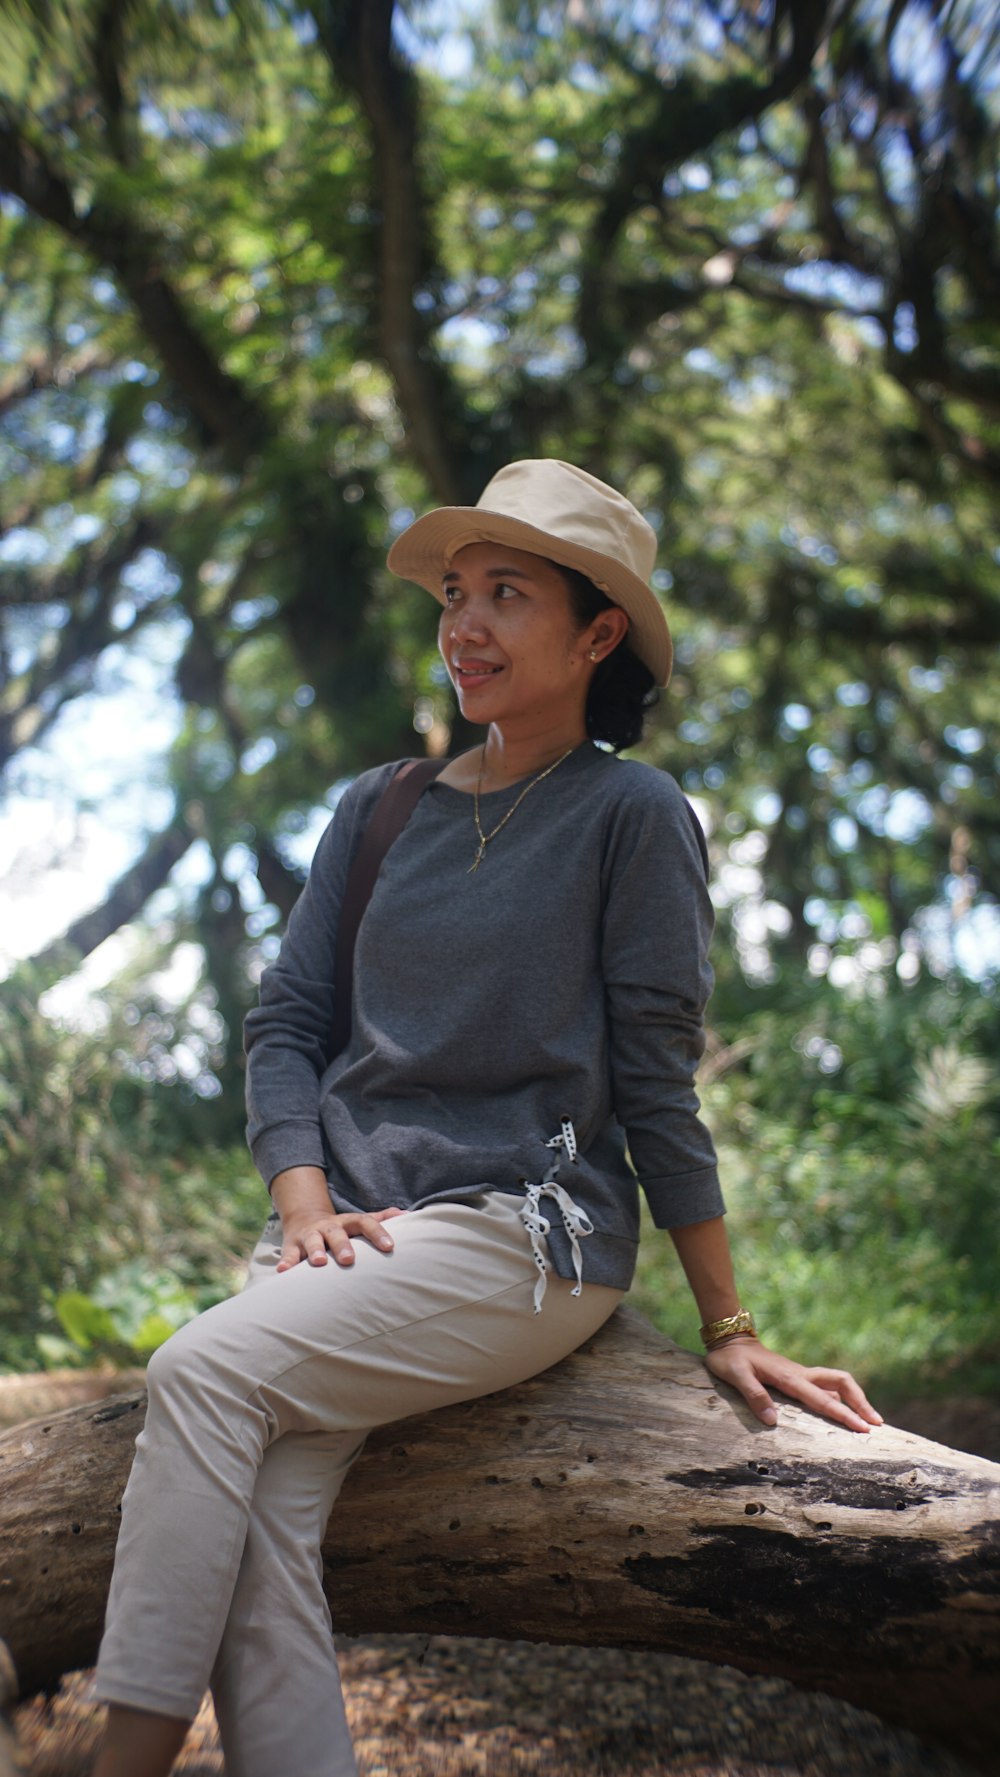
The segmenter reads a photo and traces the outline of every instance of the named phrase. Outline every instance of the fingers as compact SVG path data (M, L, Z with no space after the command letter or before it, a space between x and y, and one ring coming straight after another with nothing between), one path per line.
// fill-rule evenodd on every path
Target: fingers
M868 1433L871 1423L881 1423L880 1417L869 1421L828 1388L818 1386L808 1380L804 1373L781 1385L785 1390L803 1403L828 1418L852 1430Z
M741 1342L740 1349L731 1344L724 1359L720 1348L709 1363L710 1370L737 1388L762 1424L775 1425L777 1414L763 1379L809 1408L853 1431L867 1433L872 1426L883 1424L882 1416L870 1405L856 1381L848 1372L823 1368L806 1368L759 1345L755 1348Z
M771 1398L766 1389L755 1379L745 1384L736 1383L751 1409L764 1424L771 1426L777 1424L777 1411Z
M860 1386L849 1372L824 1368L811 1368L806 1371L808 1379L819 1386L837 1393L843 1402L871 1424L880 1425L884 1423L883 1416L871 1405Z
M337 1264L347 1268L355 1263L352 1238L362 1237L379 1250L388 1253L394 1249L394 1239L382 1225L385 1220L407 1212L394 1207L387 1210L369 1213L349 1212L316 1220L304 1227L291 1226L285 1229L280 1260L276 1268L277 1272L284 1272L304 1261L314 1266L325 1266L330 1254Z

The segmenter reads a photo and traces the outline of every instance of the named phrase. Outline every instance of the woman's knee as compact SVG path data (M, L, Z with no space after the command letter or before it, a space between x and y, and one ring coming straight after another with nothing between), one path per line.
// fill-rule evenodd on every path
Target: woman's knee
M200 1315L177 1331L155 1351L148 1363L146 1375L147 1387L151 1400L179 1390L186 1393L197 1386L200 1378L207 1378L214 1369L207 1330L204 1325L207 1316Z

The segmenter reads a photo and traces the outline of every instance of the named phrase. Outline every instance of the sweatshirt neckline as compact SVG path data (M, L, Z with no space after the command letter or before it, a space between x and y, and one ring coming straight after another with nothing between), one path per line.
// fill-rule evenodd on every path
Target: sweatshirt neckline
M603 757L601 751L588 738L571 752L544 781L547 786L590 769ZM434 797L465 807L471 807L474 799L473 792L462 790L436 779L428 786ZM502 788L480 793L480 806L488 806L519 795L531 780L531 775Z

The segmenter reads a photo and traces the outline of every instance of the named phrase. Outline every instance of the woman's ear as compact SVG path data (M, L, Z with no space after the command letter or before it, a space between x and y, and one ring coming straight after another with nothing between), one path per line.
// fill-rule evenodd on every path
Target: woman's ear
M629 627L629 621L625 612L618 605L601 612L590 627L588 651L592 659L603 660L626 638Z

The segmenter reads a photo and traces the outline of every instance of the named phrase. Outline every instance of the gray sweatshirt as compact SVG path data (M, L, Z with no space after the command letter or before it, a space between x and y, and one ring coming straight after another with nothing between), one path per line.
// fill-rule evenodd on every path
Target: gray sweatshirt
M266 1184L285 1168L306 1164L324 1168L335 1209L413 1208L438 1198L472 1198L485 1189L517 1194L544 1177L554 1156L546 1145L570 1119L579 1148L575 1164L560 1152L558 1181L595 1226L581 1245L584 1279L628 1289L640 1230L636 1174L658 1227L678 1226L723 1214L712 1141L700 1118L692 1079L703 1048L702 1016L713 978L706 958L713 917L691 814L673 778L655 768L610 756L587 741L531 790L470 875L477 846L472 796L440 782L431 783L383 864L357 937L350 1044L328 1060L335 937L347 869L374 806L397 766L366 771L344 794L319 844L306 887L291 915L279 958L262 976L260 1004L247 1018L249 1143ZM521 793L520 785L481 797L482 828L490 834ZM559 1275L574 1276L569 1236L554 1213L547 1248Z

